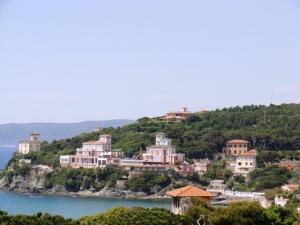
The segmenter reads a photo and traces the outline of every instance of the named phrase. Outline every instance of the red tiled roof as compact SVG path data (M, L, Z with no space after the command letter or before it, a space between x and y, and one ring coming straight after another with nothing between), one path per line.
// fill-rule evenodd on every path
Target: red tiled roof
M82 143L84 144L101 144L103 142L97 141L89 141L87 142Z
M188 186L181 188L170 191L166 193L168 195L172 197L213 197L215 196L211 193L202 189L192 186L188 185Z
M254 149L251 150L245 153L241 154L241 156L256 156L257 155L257 151Z
M250 142L240 139L233 139L235 140L231 140L226 143L230 144L249 144Z

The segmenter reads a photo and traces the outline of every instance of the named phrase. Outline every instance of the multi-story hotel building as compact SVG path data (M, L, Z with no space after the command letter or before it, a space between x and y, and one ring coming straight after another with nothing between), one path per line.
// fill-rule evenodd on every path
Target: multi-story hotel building
M176 163L180 163L184 162L185 157L184 154L180 153L176 153L176 147L171 144L172 140L168 138L167 138L165 133L157 133L156 136L156 144L152 146L147 147L146 151L147 152L140 155L140 159L144 160L146 162L144 163L155 164L164 164L175 165Z
M28 140L24 140L19 142L19 153L23 154L27 154L31 152L33 152L40 151L41 143L39 139L40 134L36 132L32 132L30 135L30 139Z
M105 167L112 159L119 158L124 156L122 151L118 150L111 150L111 139L112 139L111 135L100 135L99 141L91 141L82 143L82 148L78 148L76 151L76 155L65 155L60 157L60 163L61 167L84 168L90 168Z

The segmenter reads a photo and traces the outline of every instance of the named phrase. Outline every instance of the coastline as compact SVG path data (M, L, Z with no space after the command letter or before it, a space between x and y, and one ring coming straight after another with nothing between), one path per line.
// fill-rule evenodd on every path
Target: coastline
M166 201L171 199L171 198L167 196L149 195L145 195L139 194L135 192L132 194L120 194L119 192L109 191L105 191L95 192L95 193L88 191L70 192L62 191L58 192L48 191L50 190L45 191L41 191L35 192L37 191L21 190L19 189L15 190L11 190L7 188L0 188L0 192L16 193L20 194L29 195L52 196L72 197L85 198L98 198L119 199L140 200L158 200Z

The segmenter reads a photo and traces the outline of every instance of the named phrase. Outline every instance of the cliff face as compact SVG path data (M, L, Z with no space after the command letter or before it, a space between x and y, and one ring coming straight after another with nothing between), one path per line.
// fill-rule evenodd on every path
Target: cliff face
M25 176L18 175L14 175L10 177L6 175L0 181L0 189L10 191L24 193L43 194L41 193L49 194L68 195L87 196L96 197L125 198L151 199L159 198L160 199L166 197L164 196L166 188L159 192L157 188L153 186L152 194L147 193L140 191L132 191L127 189L124 185L120 188L117 184L116 187L108 187L108 185L104 186L100 190L86 189L82 188L78 191L74 192L68 191L64 185L60 185L54 184L51 188L47 188L47 176L51 174L54 171L50 167L42 165L29 166L29 170ZM9 170L13 171L12 169Z
M5 189L12 190L10 191L29 192L38 193L43 191L45 188L44 189L45 178L47 174L52 172L52 168L45 166L32 166L29 172L26 176L23 177L19 175L15 176L12 177L10 181L5 177L0 180L0 188Z

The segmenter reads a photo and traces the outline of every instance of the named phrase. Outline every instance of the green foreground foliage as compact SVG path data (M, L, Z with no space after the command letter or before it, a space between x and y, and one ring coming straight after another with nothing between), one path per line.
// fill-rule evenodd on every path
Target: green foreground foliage
M52 216L48 214L43 214L39 213L35 215L32 216L20 215L13 216L6 213L2 211L0 211L0 224L3 225L80 225L80 223L81 222L70 219L64 219L63 217L59 216Z
M157 209L159 208L148 209L136 207L137 208L129 208L121 207L112 209L105 213L101 213L91 216L84 217L77 221L69 219L65 219L59 216L51 216L47 214L37 214L33 216L28 216L20 215L14 216L8 215L4 212L0 212L0 225L22 225L26 224L39 225L196 225L198 221L201 225L205 223L207 225L300 225L300 214L297 213L295 208L290 207L286 208L282 208L273 206L268 209L264 209L256 202L244 202L234 203L227 207L221 208L212 207L205 202L193 199L193 206L189 208L185 216L175 215L165 209Z

